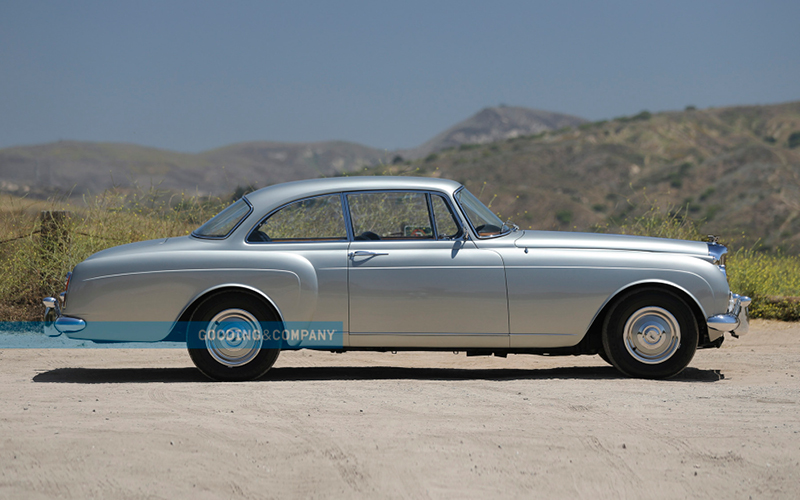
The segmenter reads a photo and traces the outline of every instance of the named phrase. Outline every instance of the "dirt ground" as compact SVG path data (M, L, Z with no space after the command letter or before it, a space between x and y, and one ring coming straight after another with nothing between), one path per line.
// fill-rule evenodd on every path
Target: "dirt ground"
M800 324L754 321L749 335L738 340L729 337L720 349L698 351L690 367L672 381L647 381L624 378L597 357L549 357L468 358L450 353L361 353L285 352L264 380L247 383L209 383L196 371L184 349L8 349L0 353L0 498L389 498L481 498L504 497L581 498L797 498L800 493Z

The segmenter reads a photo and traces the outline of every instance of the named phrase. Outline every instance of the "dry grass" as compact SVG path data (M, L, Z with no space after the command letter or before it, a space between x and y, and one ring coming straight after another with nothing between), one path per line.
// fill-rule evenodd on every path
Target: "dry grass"
M201 222L220 210L225 204L220 200L204 200L182 197L163 198L161 194L154 191L146 193L120 193L109 191L95 198L84 199L83 203L45 202L22 199L7 199L0 206L0 227L7 236L0 245L0 321L36 321L42 318L41 298L62 291L64 277L75 265L94 253L107 248L137 241L189 234ZM40 214L42 210L67 210L71 215L59 223L50 239L42 237Z
M145 193L125 193L110 191L81 203L69 203L61 201L43 201L6 197L0 201L0 228L4 237L0 247L0 321L39 321L42 313L41 298L62 290L64 275L91 254L109 247L144 240L185 235L226 206L227 200L174 196L166 199L163 194L152 190ZM751 248L733 251L729 258L729 275L732 290L753 297L752 317L800 321L800 257L775 253L760 252ZM695 240L703 239L686 210L662 210L654 202L650 210L641 216L629 218L614 226L606 225L601 229L605 232ZM38 233L41 225L39 215L42 210L69 210L72 217L65 220L61 229L66 237L59 241L48 241ZM497 195L477 192L487 201Z

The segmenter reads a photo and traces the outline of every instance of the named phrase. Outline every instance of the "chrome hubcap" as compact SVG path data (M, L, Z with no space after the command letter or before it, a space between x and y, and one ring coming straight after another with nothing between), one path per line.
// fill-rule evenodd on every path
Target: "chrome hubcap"
M646 364L657 364L665 361L675 354L680 345L680 326L675 317L668 311L659 307L645 307L634 312L625 324L623 338L627 352L637 360Z
M241 309L229 309L220 312L210 320L206 329L205 341L207 350L215 360L224 365L231 367L243 366L253 360L258 354L262 346L263 333L257 319L250 313Z

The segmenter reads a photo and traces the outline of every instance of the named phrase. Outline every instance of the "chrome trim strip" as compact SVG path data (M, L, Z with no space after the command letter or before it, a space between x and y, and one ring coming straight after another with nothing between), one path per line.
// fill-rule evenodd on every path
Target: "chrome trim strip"
M292 274L299 279L296 273L282 269L260 268L215 268L207 269L198 268L196 269L172 269L148 271L140 271L107 275L98 276L91 278L84 279L85 282L109 278L151 274L174 273L179 273L218 272L229 272L233 271L254 272L275 272Z
M589 331L599 315L610 302L621 293L634 286L651 284L666 285L681 291L691 298L700 310L703 317L707 314L704 307L694 295L684 288L672 282L658 279L647 279L629 283L612 293L607 298L594 314L586 329L583 333L582 337L586 335ZM687 271L679 271L698 277L713 291L713 288L700 276L695 273ZM651 270L646 268L644 270Z
M211 292L224 288L238 288L247 290L256 294L268 302L275 310L278 316L278 321L282 323L285 322L285 316L274 300L262 291L254 287L239 283L224 283L206 289L194 295L183 307L170 327L169 332L171 333L187 309L197 301L201 297ZM292 274L300 281L299 277L294 273L284 270L284 272Z
M516 336L578 336L578 334L566 333L512 333L509 335L513 337Z
M463 336L473 336L496 337L508 337L509 334L505 333L490 334L484 333L464 333L448 332L422 333L416 332L412 333L392 332L374 333L376 332L350 332L350 335L356 336L363 335L368 335L385 336L389 335L408 336L434 337ZM562 334L564 335L570 335L572 334ZM563 335L561 334L554 334L557 335Z

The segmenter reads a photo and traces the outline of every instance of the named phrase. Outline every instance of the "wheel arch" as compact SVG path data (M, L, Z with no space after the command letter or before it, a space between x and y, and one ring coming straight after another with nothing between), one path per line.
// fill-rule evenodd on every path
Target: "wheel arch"
M205 290L199 293L189 301L177 318L164 341L182 342L186 340L186 326L197 309L206 299L214 295L235 294L244 294L254 297L263 303L277 317L277 321L284 323L284 316L277 304L267 295L261 291L251 286L237 283L229 283L215 286Z
M584 346L583 350L593 354L602 350L602 341L601 337L603 325L607 315L616 305L620 297L628 293L638 290L650 289L663 291L674 294L683 300L689 307L696 320L698 328L698 344L702 345L709 342L708 331L705 312L702 306L694 296L682 287L670 282L658 280L653 280L632 283L622 287L609 296L593 319L582 342Z

